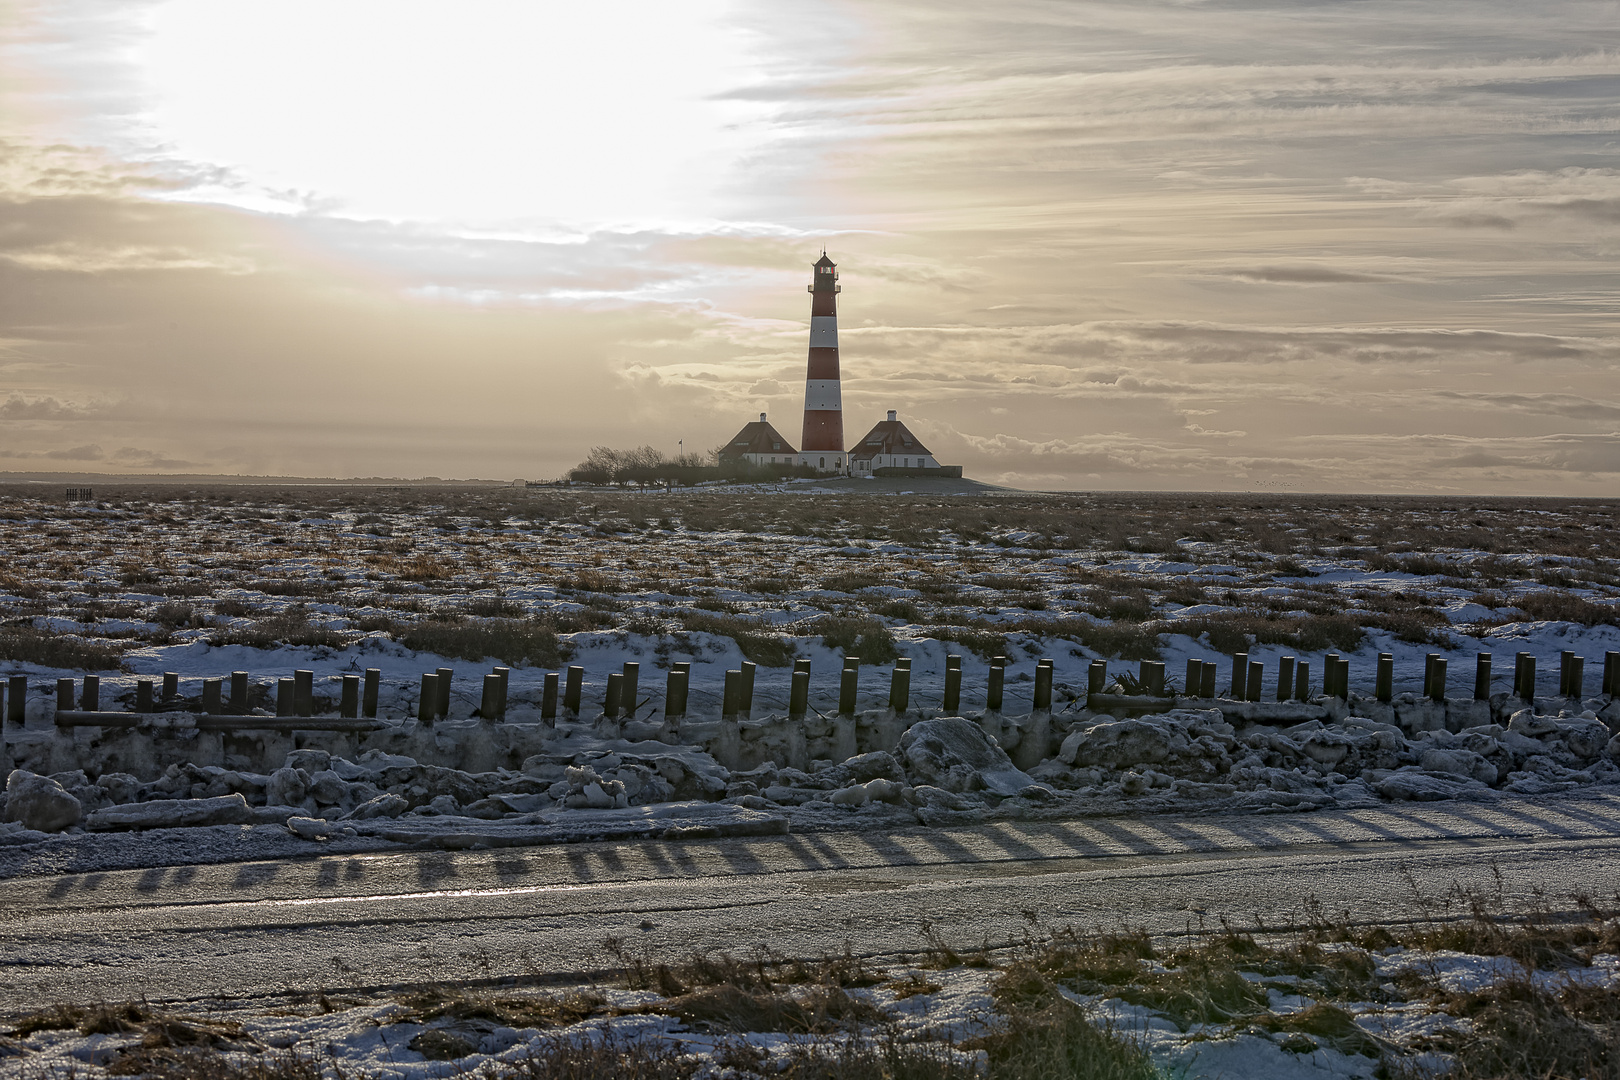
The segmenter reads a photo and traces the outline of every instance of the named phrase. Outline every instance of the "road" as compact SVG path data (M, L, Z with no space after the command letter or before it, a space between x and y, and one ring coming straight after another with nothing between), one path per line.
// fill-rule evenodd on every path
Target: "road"
M1034 926L1138 926L1169 933L1219 921L1281 923L1309 896L1359 919L1386 920L1415 916L1414 887L1436 896L1455 884L1524 901L1540 888L1561 905L1577 889L1608 897L1620 894L1620 795L1590 793L1486 804L1436 803L1274 816L1116 818L910 830L890 834L824 833L686 843L602 843L476 852L409 852L23 878L0 883L0 1012L71 1000L253 998L298 990L373 988L412 982L588 972L608 964L601 942L610 934L669 957L712 946L744 951L762 943L793 956L843 950L882 955L920 948L925 920L958 947L1018 940Z

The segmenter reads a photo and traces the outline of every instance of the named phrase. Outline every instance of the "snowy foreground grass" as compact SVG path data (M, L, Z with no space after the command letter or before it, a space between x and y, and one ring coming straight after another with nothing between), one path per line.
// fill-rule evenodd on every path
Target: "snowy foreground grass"
M418 985L383 994L320 992L178 1012L139 1003L52 1007L13 1016L0 1050L7 1073L32 1080L140 1076L181 1080L372 1080L464 1076L503 1080L621 1077L655 1080L994 1078L1104 1080L1169 1077L1606 1078L1620 1068L1620 912L1584 896L1509 914L1485 896L1455 895L1416 900L1409 917L1380 926L1332 917L1307 900L1293 925L1249 930L1196 927L1166 939L1127 929L1089 932L1032 925L1022 946L997 951L954 946L924 925L920 951L887 960L838 955L800 961L765 952L661 957L610 938L602 944L610 967L594 982L563 986L538 977L492 985Z

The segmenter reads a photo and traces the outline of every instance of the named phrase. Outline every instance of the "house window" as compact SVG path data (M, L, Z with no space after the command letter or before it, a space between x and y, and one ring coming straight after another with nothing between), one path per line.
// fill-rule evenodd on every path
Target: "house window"
M826 460L824 456L819 459L820 464L819 465L820 468L826 468Z

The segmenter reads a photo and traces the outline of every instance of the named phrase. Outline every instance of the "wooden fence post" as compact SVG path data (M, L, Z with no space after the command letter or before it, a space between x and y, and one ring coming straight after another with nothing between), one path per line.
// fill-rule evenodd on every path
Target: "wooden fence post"
M890 710L897 715L904 713L909 705L910 659L902 657L896 660L891 676L891 684L889 704Z
M1004 702L1004 691L1005 669L1007 661L1007 657L994 657L991 662L988 677L986 712L998 713L1002 710Z
M751 718L755 682L756 664L745 660L741 664L739 670L739 685L738 712L743 720Z
M435 718L448 718L451 700L451 686L454 670L450 667L441 667L436 670L437 681L436 686Z
M1490 697L1492 677L1492 654L1483 652L1477 654L1474 693L1474 701L1488 701Z
M1043 710L1050 711L1052 703L1053 663L1050 659L1042 659L1038 663L1036 671L1032 705L1034 710L1039 711Z
M791 676L789 710L789 719L795 722L802 722L807 715L810 674L809 670L794 670Z
M1292 695L1294 684L1294 670L1296 662L1296 658L1292 656L1283 656L1279 661L1276 700L1280 702L1288 701Z
M557 709L559 676L557 672L548 672L545 676L542 700L541 713L542 719L554 722L556 718Z
M481 698L479 712L480 720L493 722L498 718L499 710L500 680L498 675L490 673L483 676Z
M439 676L435 673L423 673L421 678L417 717L419 725L430 726L437 712L438 690Z
M313 715L313 671L300 669L294 671L294 679L295 689L294 693L295 715L302 717L309 717Z
M510 668L502 666L493 668L493 673L499 681L498 696L496 704L496 719L504 721L508 706Z
M576 719L580 716L582 702L582 689L584 670L582 666L574 665L568 667L564 697L564 708Z

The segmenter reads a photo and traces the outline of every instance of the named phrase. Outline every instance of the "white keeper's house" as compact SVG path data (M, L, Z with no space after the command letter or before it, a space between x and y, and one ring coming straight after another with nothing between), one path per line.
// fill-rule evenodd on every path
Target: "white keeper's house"
M761 412L757 422L748 423L737 435L718 451L718 456L723 460L741 460L753 465L797 465L799 461L798 451L768 422L766 413Z
M879 422L860 441L849 449L852 475L892 476L905 475L962 476L961 466L941 467L927 447L898 419L896 410L889 410L885 421Z

